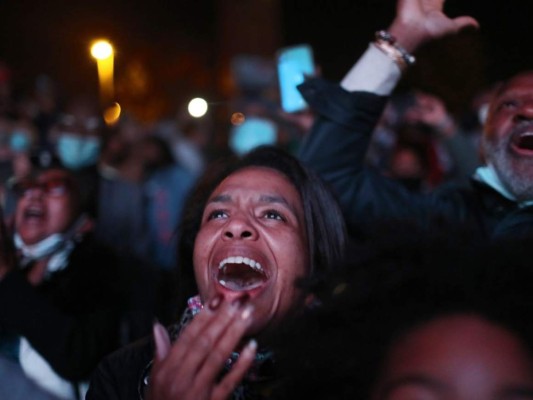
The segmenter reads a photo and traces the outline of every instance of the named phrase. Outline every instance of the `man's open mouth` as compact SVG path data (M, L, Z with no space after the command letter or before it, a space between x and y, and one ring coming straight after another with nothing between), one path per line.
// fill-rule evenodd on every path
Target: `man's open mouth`
M250 258L239 256L232 256L226 258L219 263L217 275L217 279L220 285L230 290L237 291L248 291L261 286L267 281L267 276L263 268L260 263Z
M511 140L513 147L519 151L524 152L533 152L533 130L531 131L527 131L518 133L514 135Z

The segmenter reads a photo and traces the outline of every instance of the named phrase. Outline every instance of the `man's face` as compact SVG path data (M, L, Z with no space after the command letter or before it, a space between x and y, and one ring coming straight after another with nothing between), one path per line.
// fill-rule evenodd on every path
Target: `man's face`
M76 170L96 164L99 158L101 145L101 126L98 108L92 103L85 99L76 99L66 106L65 112L60 118L52 131L51 135L56 139L56 150L57 154L64 166L72 170Z
M72 192L73 182L68 172L61 170L50 170L40 174L36 180L21 182L19 186L20 197L18 201L15 216L16 230L25 244L30 245L35 244L53 234L63 232L71 225L75 218L77 209L75 197Z
M294 285L296 279L307 275L309 268L309 254L302 201L296 189L285 176L272 169L256 167L249 167L231 174L213 191L204 210L200 230L195 240L194 253L194 266L196 279L201 297L204 302L220 293L228 302L247 294L254 307L254 323L248 334L256 333L277 323L293 309L303 305L302 293Z
M527 200L533 200L533 72L528 72L516 76L509 81L505 85L495 96L491 104L482 142L484 155L488 163L492 164L504 186L520 201Z
M68 134L91 137L99 137L100 123L99 111L96 105L85 99L76 99L66 106L65 113L61 116L57 128L62 132L68 132Z

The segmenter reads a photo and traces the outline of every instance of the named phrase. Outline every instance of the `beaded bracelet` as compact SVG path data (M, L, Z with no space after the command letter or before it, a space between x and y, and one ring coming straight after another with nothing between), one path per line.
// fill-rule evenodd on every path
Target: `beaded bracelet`
M377 32L376 31L374 45L379 49L390 57L399 67L403 71L408 67L413 65L416 60L414 56L409 53L402 47L396 43L396 39L391 33L387 31L382 30Z

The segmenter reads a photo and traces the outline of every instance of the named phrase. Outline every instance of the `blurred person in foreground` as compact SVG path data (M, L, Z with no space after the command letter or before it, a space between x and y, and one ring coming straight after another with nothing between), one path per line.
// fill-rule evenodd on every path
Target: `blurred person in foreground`
M533 395L533 323L530 316L533 311L533 293L530 286L533 277L528 246L524 241L483 242L467 231L444 230L430 236L409 226L384 233L369 246L351 249L352 260L341 272L311 287L323 305L281 331L276 348L278 367L284 379L275 398L282 399L306 398L321 399L381 399L385 400L434 399L466 400L475 399L531 399Z
M429 41L471 27L477 27L477 22L469 17L448 18L442 11L443 1L400 0L397 4L397 15L387 31L380 31L367 51L348 73L339 86L320 80L310 80L301 86L302 92L319 117L301 149L300 158L332 185L338 194L351 233L364 238L373 228L377 220L406 219L417 221L424 227L433 219L444 219L473 226L481 236L493 238L510 235L527 235L533 232L533 115L533 72L520 73L501 85L492 98L482 140L485 165L477 169L467 189L457 186L447 185L427 195L415 195L397 183L363 167L363 163L371 132L382 111L388 96L400 78L402 73L414 60L410 53Z
M263 147L251 152L241 159L214 165L191 197L181 226L180 253L180 278L177 293L182 299L181 308L187 303L181 321L166 329L157 323L154 327L154 338L125 348L104 359L93 378L87 397L91 399L259 399L267 397L274 380L271 351L262 345L263 340L285 320L301 313L312 304L312 297L302 296L295 283L299 278L319 276L338 264L342 256L346 237L341 213L333 197L321 181L311 174L293 157L277 148Z
M65 399L76 399L83 398L87 380L100 359L119 345L119 332L121 313L121 290L118 286L117 260L113 252L97 244L92 236L92 222L82 211L78 186L71 172L55 164L49 164L47 168L35 170L33 175L16 183L15 190L18 195L14 219L14 235L9 234L2 221L0 272L0 337L0 354L20 364L26 375L47 391Z

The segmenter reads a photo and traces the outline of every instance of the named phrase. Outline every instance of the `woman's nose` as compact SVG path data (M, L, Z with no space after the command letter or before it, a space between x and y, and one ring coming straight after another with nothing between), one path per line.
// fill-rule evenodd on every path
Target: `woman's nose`
M246 217L242 216L233 216L229 222L226 225L223 236L224 239L249 239L254 240L257 236L257 232L255 228Z

